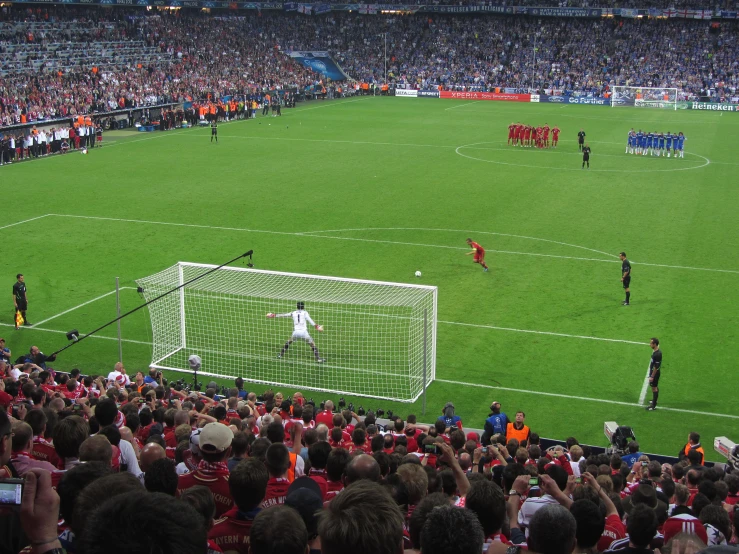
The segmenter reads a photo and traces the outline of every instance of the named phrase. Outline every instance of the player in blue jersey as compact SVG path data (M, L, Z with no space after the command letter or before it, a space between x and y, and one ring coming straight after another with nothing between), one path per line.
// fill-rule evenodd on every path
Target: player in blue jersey
M646 132L646 147L644 151L643 155L646 155L652 151L653 136L654 136L652 132L648 132L647 134Z
M639 141L639 149L641 154L644 155L646 152L646 148L647 134L648 133L644 132L641 137Z
M658 140L659 138L658 152L657 156L661 156L665 146L665 137L663 133L659 133Z
M677 137L677 151L679 152L679 156L680 158L684 158L684 145L685 137L683 133L681 132L680 131Z
M636 132L632 131L629 138L629 153L634 155L637 145Z
M641 152L641 143L642 145L643 134L641 130L639 130L636 134L636 154L640 154Z
M671 132L667 132L665 137L666 143L666 147L667 157L669 158L671 155L670 151L672 148L673 136Z
M628 132L627 137L627 142L625 154L626 152L628 155L631 146L632 140L633 128Z

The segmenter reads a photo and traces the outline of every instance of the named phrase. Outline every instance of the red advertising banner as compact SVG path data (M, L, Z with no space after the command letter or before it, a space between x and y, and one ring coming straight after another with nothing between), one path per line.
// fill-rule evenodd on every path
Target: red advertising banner
M511 94L503 93L481 92L442 91L440 93L440 98L445 99L472 100L487 100L502 101L525 102L531 102L531 94Z

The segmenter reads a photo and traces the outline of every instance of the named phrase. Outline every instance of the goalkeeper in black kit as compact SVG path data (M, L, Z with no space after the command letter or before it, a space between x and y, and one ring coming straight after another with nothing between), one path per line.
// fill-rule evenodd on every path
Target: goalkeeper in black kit
M305 309L303 302L297 302L297 309L292 312L279 314L271 313L266 314L267 318L292 317L294 325L294 329L291 337L285 344L278 355L278 358L282 358L290 346L294 341L299 339L308 343L313 351L317 363L322 363L326 360L320 357L318 349L314 341L308 332L307 325L309 323L319 332L323 332L323 327L315 323Z

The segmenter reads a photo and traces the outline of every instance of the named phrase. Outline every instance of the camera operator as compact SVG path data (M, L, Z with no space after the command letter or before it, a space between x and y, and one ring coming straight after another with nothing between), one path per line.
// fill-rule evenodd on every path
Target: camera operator
M162 372L154 368L151 368L148 375L144 378L144 384L159 385L163 385L162 376Z

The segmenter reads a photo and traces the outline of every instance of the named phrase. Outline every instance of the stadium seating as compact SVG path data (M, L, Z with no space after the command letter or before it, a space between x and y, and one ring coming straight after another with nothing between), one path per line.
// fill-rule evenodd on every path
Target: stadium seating
M721 98L735 96L739 80L738 23L723 21L718 29L704 21L552 18L493 16L467 17L446 15L380 16L370 18L344 12L309 18L298 14L245 12L241 15L167 14L146 15L140 10L51 9L45 10L13 10L0 24L0 125L19 122L22 112L27 120L110 110L124 100L125 106L142 106L158 101L180 101L215 96L240 95L267 87L312 85L321 79L283 54L290 50L328 49L352 79L383 82L385 36L388 50L387 78L391 85L406 87L442 87L459 90L490 90L496 86L524 90L556 89L568 93L602 95L611 85L665 86L681 88L681 99L704 97Z

